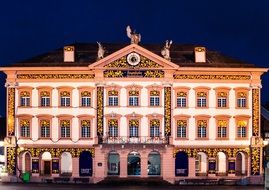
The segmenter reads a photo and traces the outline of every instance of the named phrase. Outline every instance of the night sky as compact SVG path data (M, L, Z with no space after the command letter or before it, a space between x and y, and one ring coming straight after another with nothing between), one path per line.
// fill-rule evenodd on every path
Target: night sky
M128 44L129 40L126 35L126 26L129 25L143 36L141 44L146 43L164 43L165 40L170 39L175 43L186 44L190 43L203 45L210 49L216 50L225 54L256 65L259 67L269 67L269 55L268 51L269 41L269 0L252 1L244 0L228 0L224 1L208 0L176 0L172 1L166 0L113 0L75 0L71 1L65 0L24 0L26 1L18 0L1 1L0 8L0 66L4 66L62 47L66 44L77 42L108 42L119 43L124 42ZM0 74L0 115L5 115L5 93L4 82L5 74ZM265 74L263 78L262 103L265 104L269 99L269 74Z

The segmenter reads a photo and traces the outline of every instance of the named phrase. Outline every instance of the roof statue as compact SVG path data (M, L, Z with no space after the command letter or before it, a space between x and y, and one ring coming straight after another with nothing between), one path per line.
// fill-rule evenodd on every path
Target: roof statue
M101 60L100 59L104 58L105 49L100 42L97 42L98 46L97 59L97 60Z
M133 33L130 27L130 26L128 26L126 27L127 35L131 40L131 44L138 44L141 40L141 35L136 33L134 30Z
M167 39L165 45L161 51L162 56L166 59L170 61L171 60L170 53L170 49L172 42L172 41L171 39L169 43L169 39L168 41Z

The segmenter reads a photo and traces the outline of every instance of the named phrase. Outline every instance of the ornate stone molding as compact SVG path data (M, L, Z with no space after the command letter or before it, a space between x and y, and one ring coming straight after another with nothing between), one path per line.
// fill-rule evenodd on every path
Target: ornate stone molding
M164 78L164 71L160 70L122 70L124 71L118 70L105 70L104 73L103 72L105 78Z
M104 87L100 86L98 86L97 89L97 133L98 137L101 136L103 136L103 125L104 109Z
M7 123L8 129L7 127L8 135L8 136L12 136L15 135L15 88L8 88L7 92L8 94L8 105L7 116L8 114L7 119L8 117Z
M18 74L17 77L19 79L28 79L26 80L33 79L92 79L96 76L93 74Z
M16 175L16 148L14 147L7 147L7 153L6 151L7 161L7 171L9 175Z
M262 149L263 148L257 147L252 147L251 150L251 175L260 175L260 153Z
M175 156L178 152L182 151L187 153L189 157L196 157L197 155L197 153L202 152L206 153L209 158L216 158L218 152L224 152L230 158L235 158L238 152L244 152L248 154L250 153L250 149L248 148L174 148L174 152L173 156L175 157Z
M95 154L94 148L22 148L24 149L19 148L18 147L17 152L18 155L23 152L28 151L31 155L31 157L40 157L43 152L49 152L51 154L52 158L60 158L61 154L64 152L69 152L72 156L73 157L79 157L81 153L81 152L85 151L89 151L92 155L93 157ZM15 154L15 149L14 152Z
M249 75L209 75L189 74L175 74L174 77L174 79L181 79L186 80L184 79L191 80L250 80L251 78L251 76Z
M164 122L165 136L170 136L171 134L171 87L164 87Z
M260 89L258 88L254 88L256 89L252 89L252 123L253 127L252 132L253 130L253 136L259 136L260 134Z

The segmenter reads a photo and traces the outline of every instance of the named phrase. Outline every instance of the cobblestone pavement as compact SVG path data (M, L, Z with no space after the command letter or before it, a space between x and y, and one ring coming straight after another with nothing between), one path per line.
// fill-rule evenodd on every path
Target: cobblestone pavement
M101 185L81 185L77 184L75 185L53 184L20 184L0 183L0 190L72 190L80 189L101 190L197 190L195 189L204 190L262 190L265 188L262 186L131 186L125 185L119 186L111 185L107 186Z

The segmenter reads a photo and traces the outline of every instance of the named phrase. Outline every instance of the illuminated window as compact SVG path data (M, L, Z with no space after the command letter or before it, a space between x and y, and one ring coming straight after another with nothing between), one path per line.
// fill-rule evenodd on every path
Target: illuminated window
M237 137L242 138L246 137L247 133L246 134L247 130L247 121L245 120L239 120L237 123Z
M207 107L207 93L205 92L198 92L197 95L197 107Z
M178 120L177 123L177 137L180 138L186 138L186 134L187 122L186 120Z
M23 106L27 107L30 106L30 92L26 91L22 91L20 94L20 105Z
M157 91L153 90L155 91L150 91L150 106L159 106L160 104L160 93L161 92Z
M185 92L178 92L177 95L177 107L186 107L187 105L187 99L186 101L187 93Z
M84 138L89 138L91 134L90 130L91 124L90 120L81 120L81 137Z
M207 136L207 121L205 120L198 120L197 124L198 126L198 134L197 132L198 138L206 138Z
M64 138L69 138L70 136L70 120L62 120L60 121L61 133L61 137Z
M152 119L151 121L150 119L150 137L159 137L160 135L160 120L156 119Z
M237 95L237 107L242 108L248 107L247 106L247 100L246 96L247 98L247 94L243 92L238 92Z
M129 136L132 137L138 137L139 135L139 131L138 133L139 127L139 121L137 120L133 120L135 119L129 121Z
M26 119L21 119L23 120L20 120L21 137L30 137L30 120Z
M110 119L109 121L108 119L108 125L109 137L118 137L118 120L114 119Z
M131 90L130 92L129 90L129 106L139 106L139 91L135 90Z
M228 96L226 92L220 92L216 95L218 95L217 102L218 100L217 105L219 108L223 107L227 107L227 96Z
M43 138L47 138L50 137L50 121L48 120L40 120L41 133L41 137Z
M217 124L218 126L218 138L226 138L227 136L227 121L225 120L218 120Z
M50 106L50 92L46 91L41 91L40 96L41 97L40 100L40 104L43 108L44 107Z
M66 91L62 91L60 94L60 105L65 107L69 107L70 105L71 97L70 96L70 92Z
M112 90L108 92L108 105L111 106L118 106L118 91Z
M81 94L81 106L84 107L90 107L91 105L91 92L87 91L82 91Z

